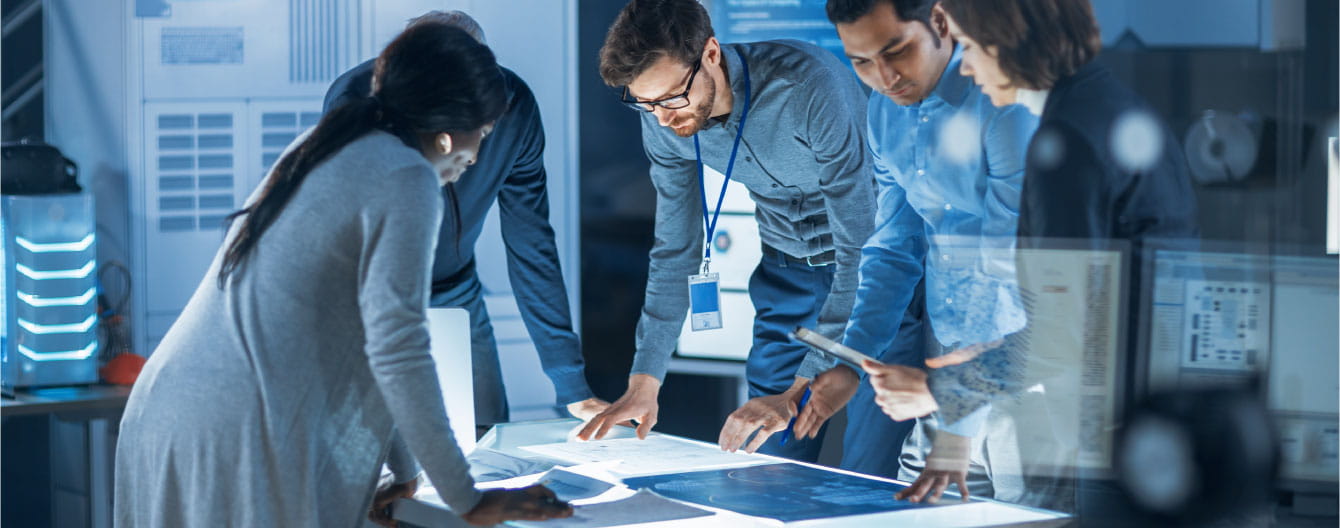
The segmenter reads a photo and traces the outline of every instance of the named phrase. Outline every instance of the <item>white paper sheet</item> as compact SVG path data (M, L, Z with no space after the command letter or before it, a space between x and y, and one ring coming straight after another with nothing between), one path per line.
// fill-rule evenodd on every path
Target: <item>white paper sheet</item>
M613 487L613 484L582 475L555 468L542 476L537 482L553 491L560 500L568 502L596 497Z
M544 485L554 492L559 499L566 502L578 501L599 496L617 485L603 480L579 473L580 469L573 471L561 468L554 468L544 473L520 476L508 479L477 483L476 488L482 490L496 488L522 488L537 484Z
M474 451L466 457L470 465L470 475L478 482L502 480L525 475L532 475L540 473L551 468L552 464L520 458L490 449L482 448Z
M652 436L644 440L631 438L578 442L571 442L523 446L523 449L560 460L575 463L585 463L619 461L609 470L613 473L628 476L703 470L724 467L735 467L771 462L766 459L740 454L723 452L708 446L681 441L661 436Z

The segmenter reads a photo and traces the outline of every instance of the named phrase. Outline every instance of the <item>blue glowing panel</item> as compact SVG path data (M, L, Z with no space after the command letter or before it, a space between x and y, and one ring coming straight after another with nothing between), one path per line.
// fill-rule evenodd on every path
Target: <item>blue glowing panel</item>
M96 247L92 198L85 194L59 194L55 195L5 195L0 210L0 255L1 269L0 292L3 296L0 333L0 381L6 388L75 384L96 381L97 353L99 347L96 308Z
M791 39L809 42L829 50L845 63L849 64L834 26L828 20L825 11L826 0L712 0L711 5L711 14L718 40L724 43L753 42L762 40Z
M895 500L893 495L906 487L899 484L844 474L791 463L782 463L738 468L671 474L625 479L624 484L633 489L649 488L667 497L753 516L775 519L786 522L931 507L936 505ZM942 501L947 504L958 502L956 497Z

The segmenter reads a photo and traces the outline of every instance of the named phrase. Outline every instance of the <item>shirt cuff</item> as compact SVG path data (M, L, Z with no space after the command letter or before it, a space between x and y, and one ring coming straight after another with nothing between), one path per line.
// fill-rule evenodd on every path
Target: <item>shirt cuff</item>
M563 406L593 398L594 394L591 390L586 379L583 366L573 369L551 370L545 372L555 387L556 403Z
M643 374L651 376L663 383L668 369L669 357L659 357L653 358L651 353L640 352L635 354L633 364L630 370L630 375L637 374Z
M411 453L401 436L396 432L392 437L387 456L386 465L391 474L393 483L398 484L410 481L418 477L423 472L421 467Z
M837 362L816 351L811 349L807 353L795 376L812 380L818 375L835 367Z
M465 488L450 492L445 488L434 484L434 489L438 491L439 496L452 512L459 516L463 516L474 509L482 499L483 493L472 486L467 487L457 486L449 486L453 488Z

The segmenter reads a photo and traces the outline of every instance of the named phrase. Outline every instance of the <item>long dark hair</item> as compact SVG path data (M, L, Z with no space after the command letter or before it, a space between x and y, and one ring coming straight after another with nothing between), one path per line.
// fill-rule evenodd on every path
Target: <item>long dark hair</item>
M420 137L425 134L470 132L498 119L506 109L506 100L502 74L491 50L457 27L431 21L424 21L410 26L387 46L375 63L371 96L344 104L327 113L310 134L276 165L257 199L228 217L229 223L240 218L242 223L226 250L218 276L219 288L224 287L228 277L237 271L267 228L273 223L309 173L318 165L350 143L373 130L384 130L396 136L410 148L421 150Z

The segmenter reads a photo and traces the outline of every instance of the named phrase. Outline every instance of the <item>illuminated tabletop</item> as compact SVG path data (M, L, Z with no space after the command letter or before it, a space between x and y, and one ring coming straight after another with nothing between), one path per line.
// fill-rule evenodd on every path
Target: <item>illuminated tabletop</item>
M782 522L786 515L752 516L738 512L751 510L724 502L708 502L704 498L756 499L746 495L755 489L760 493L751 507L772 500L785 510L803 509L790 499L824 492L823 486L841 493L844 482L874 489L902 487L906 483L758 454L723 454L716 445L654 432L647 440L666 456L644 458L638 467L599 459L616 446L628 446L634 436L631 428L616 427L603 442L565 444L573 430L582 423L574 418L531 422L501 424L488 431L471 457L474 473L493 471L480 465L510 466L493 476L504 477L538 473L557 467L569 467L614 485L604 495L573 503L577 509L641 495L623 484L666 493L655 500L677 502L707 511L698 517L665 521L624 523L617 526L662 527L695 526L791 526L804 527L827 526L905 526L959 528L991 526L1049 527L1069 525L1072 518L1064 514L976 498L965 504L951 497L934 506L855 514L840 498L828 509L835 515ZM469 526L440 503L431 487L425 486L414 499L396 501L395 517L404 523L428 528ZM800 478L787 478L730 486L728 494L703 491L732 475L804 475ZM512 488L531 482L523 476L499 483ZM675 498L693 490L701 495L686 503ZM879 497L892 504L892 490ZM816 484L816 477L834 484ZM528 523L528 527L559 523Z

